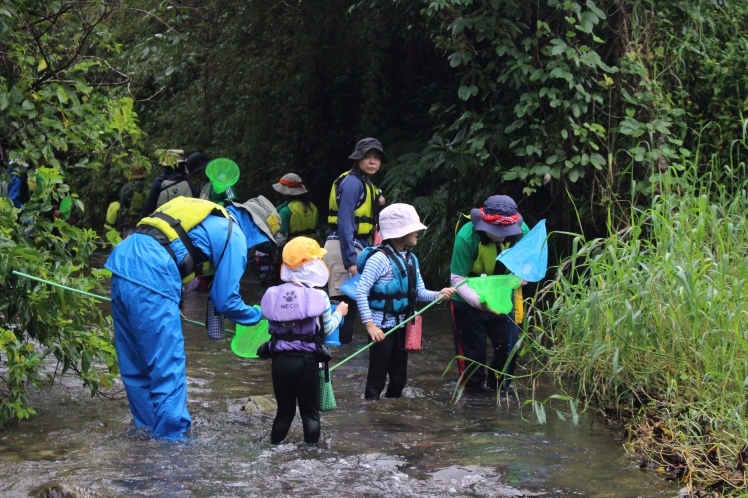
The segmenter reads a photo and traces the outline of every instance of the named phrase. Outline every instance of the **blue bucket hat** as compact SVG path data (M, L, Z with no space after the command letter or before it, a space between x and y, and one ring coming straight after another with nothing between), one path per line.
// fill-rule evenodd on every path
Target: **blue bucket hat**
M518 209L515 202L511 197L504 195L495 195L488 198L484 203L483 207L471 210L470 216L476 230L483 231L488 233L497 237L508 237L523 234L521 227L523 220L522 216L518 213Z

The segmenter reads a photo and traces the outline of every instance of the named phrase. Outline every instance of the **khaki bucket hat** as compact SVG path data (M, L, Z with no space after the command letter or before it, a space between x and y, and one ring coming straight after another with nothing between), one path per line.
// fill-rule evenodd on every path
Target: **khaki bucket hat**
M253 220L260 230L268 236L271 241L275 241L274 236L280 228L281 219L277 211L271 202L261 194L260 196L250 199L243 203L231 202L235 207L244 209L249 212Z

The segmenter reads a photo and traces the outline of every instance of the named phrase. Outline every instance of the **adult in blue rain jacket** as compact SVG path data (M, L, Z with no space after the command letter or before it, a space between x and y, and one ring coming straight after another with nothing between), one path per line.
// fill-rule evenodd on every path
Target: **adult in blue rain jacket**
M150 429L154 438L173 440L182 438L191 426L191 418L187 408L185 349L179 310L182 285L196 274L215 274L210 294L216 310L231 320L244 325L255 325L262 317L260 311L245 303L240 296L240 280L247 264L247 249L274 239L263 210L251 200L243 204L236 203L225 209L206 200L178 197L162 206L150 216L140 221L135 232L114 248L105 265L113 273L111 290L115 343L121 374L127 393L132 415L136 426ZM175 231L163 230L162 220L166 224L173 219L180 220ZM179 236L179 225L184 232Z

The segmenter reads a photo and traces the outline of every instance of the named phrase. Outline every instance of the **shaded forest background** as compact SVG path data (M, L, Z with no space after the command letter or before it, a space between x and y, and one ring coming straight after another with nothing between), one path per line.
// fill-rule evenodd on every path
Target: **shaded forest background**
M590 237L605 234L607 220L650 193L650 180L701 144L701 153L727 154L732 140L741 135L748 92L747 2L628 0L523 2L514 0L362 1L224 1L32 2L0 1L6 22L5 48L24 41L23 58L15 58L12 50L3 50L4 91L50 85L83 95L64 72L76 68L95 92L125 107L118 138L98 150L59 143L49 133L25 134L23 127L40 118L33 98L20 101L21 130L5 136L0 144L4 158L23 156L39 166L51 165L72 173L65 177L86 208L80 217L82 225L100 228L109 199L126 179L130 163L155 164L159 149L181 148L234 159L241 167L239 198L264 194L276 200L271 184L289 170L301 175L324 213L332 180L349 167L347 157L357 140L367 135L380 138L391 160L374 179L389 200L414 203L430 228L419 249L428 274L444 280L452 235L458 216L495 192L514 196L529 224L547 217L550 230L585 231ZM55 89L51 94L54 120L72 102L59 100ZM5 130L20 127L12 114L3 118ZM111 105L103 119L113 120Z
M676 478L691 485L745 492L747 377L744 296L748 278L745 250L748 114L748 0L364 0L204 0L141 0L92 2L79 0L0 0L0 160L0 186L9 184L11 169L25 161L38 188L20 209L0 197L0 426L35 415L26 392L43 387L45 361L57 359L55 374L75 373L93 395L105 395L118 374L109 318L92 299L17 276L20 272L102 295L109 276L91 256L102 249L101 229L108 205L136 163L146 166L150 180L159 173L158 156L171 147L234 159L240 166L239 198L265 194L278 202L270 185L289 170L302 175L324 217L331 181L351 165L347 159L357 140L368 135L379 138L391 160L374 178L389 200L413 203L429 226L417 249L427 283L445 282L457 218L495 192L514 196L529 225L547 218L554 259L564 259L556 281L525 297L547 298L548 307L533 307L523 323L521 356L534 382L543 372L574 385L578 393L565 397L572 417L578 400L633 420L628 429L636 448ZM73 201L73 218L61 220L54 211L66 198ZM531 399L539 422L545 417L545 402Z

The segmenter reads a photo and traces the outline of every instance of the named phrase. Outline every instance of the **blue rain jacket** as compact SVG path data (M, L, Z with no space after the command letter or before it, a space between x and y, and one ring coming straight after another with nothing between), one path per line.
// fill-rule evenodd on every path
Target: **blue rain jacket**
M153 437L170 440L180 439L192 425L186 402L186 365L180 317L178 307L182 285L177 266L167 251L150 235L134 233L114 248L105 265L112 273L112 314L114 319L115 341L122 379L127 391L131 412L137 426L151 429ZM224 253L230 220L216 216L209 216L187 233L193 244L207 256L216 268L216 272L210 294L217 310L231 320L244 325L255 325L262 317L260 311L244 303L239 293L239 282L247 264L247 248L269 240L254 223L246 210L228 208L235 221L229 243ZM188 253L178 238L169 244L180 261Z
M247 249L269 240L256 225L247 211L231 207L227 209L236 221L232 230L231 240L219 264L218 260L226 243L228 220L217 216L210 216L187 233L193 244L207 256L217 269L209 295L217 311L232 321L248 326L255 324L263 317L258 310L244 303L239 293L239 283L247 263ZM105 265L114 275L144 287L178 304L180 300L182 286L178 268L168 253L152 236L134 233L114 248ZM175 239L170 245L179 261L188 253L181 241Z

